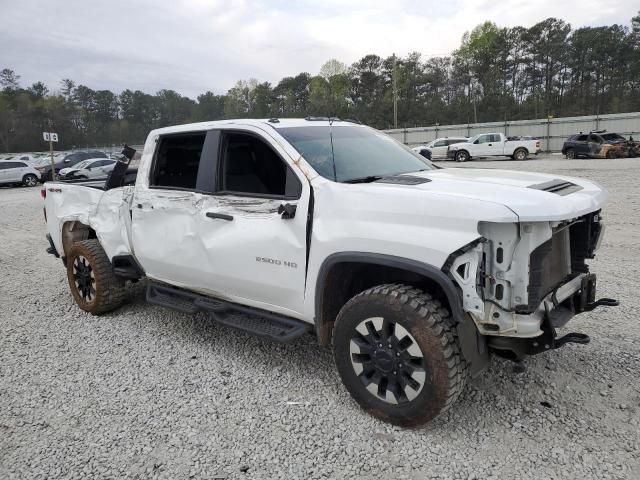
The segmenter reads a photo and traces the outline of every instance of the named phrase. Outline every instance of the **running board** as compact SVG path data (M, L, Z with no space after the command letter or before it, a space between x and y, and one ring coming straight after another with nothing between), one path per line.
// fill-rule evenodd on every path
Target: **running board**
M209 297L170 286L149 282L147 289L146 297L148 302L185 313L207 312L215 322L261 337L284 343L289 342L299 337L310 330L311 325L303 321L273 313Z

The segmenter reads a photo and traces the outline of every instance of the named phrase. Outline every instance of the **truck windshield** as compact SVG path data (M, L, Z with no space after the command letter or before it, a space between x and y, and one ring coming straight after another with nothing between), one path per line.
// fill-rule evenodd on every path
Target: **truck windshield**
M380 177L437 168L425 159L390 137L372 129L359 126L305 126L278 128L278 132L295 148L316 171L325 178L339 182L350 182L369 179L374 180Z

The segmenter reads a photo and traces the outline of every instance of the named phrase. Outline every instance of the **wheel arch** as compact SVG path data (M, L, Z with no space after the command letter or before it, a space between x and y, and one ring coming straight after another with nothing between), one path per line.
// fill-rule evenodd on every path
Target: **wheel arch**
M77 220L69 220L63 223L61 230L62 251L61 254L62 259L66 264L66 259L67 253L70 249L73 243L89 239L97 238L95 230L89 226Z
M339 310L351 297L377 284L393 282L402 282L424 287L445 301L456 323L460 322L464 317L460 295L452 280L440 269L432 265L401 257L382 254L362 252L340 252L331 255L325 259L319 270L315 291L315 309L314 322L319 343L326 346L330 343L334 322Z

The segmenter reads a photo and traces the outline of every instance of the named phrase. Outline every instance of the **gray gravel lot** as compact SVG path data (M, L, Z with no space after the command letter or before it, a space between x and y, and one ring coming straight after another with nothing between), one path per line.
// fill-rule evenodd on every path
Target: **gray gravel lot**
M638 316L640 283L640 159L570 161L555 157L518 162L489 161L441 165L542 171L597 180L611 192L610 202L605 211L606 239L591 267L599 276L599 295L617 297L622 305L616 309L600 309L576 318L568 327L591 335L590 346L571 346L529 359L526 374L514 375L510 363L495 359L491 368L469 384L457 406L423 430L405 430L379 422L360 411L340 383L329 349L319 348L310 335L290 345L272 344L210 323L205 316L189 316L145 304L142 284L129 288L129 302L117 311L97 318L80 311L73 302L60 261L45 253L46 243L39 188L0 188L0 479L99 478L235 479L302 478L407 478L495 479L564 478L597 479L640 478L640 329Z

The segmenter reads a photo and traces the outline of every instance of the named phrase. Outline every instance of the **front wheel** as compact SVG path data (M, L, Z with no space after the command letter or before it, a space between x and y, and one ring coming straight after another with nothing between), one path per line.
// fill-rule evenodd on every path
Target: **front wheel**
M23 182L22 180L23 185L24 185L28 187L33 187L37 185L38 183L38 179L36 175L32 174L26 174L23 178Z
M106 254L96 238L73 243L66 258L68 283L75 301L82 310L95 314L103 313L114 309L120 306L124 299L125 290L123 281L115 276L112 266Z
M576 153L574 149L568 149L565 154L566 158L569 159L575 159L576 157Z
M352 298L341 310L336 321L333 341L336 366L344 384L353 397L365 411L384 421L403 426L420 426L448 409L460 395L466 380L466 364L461 353L455 328L446 309L427 293L407 285L388 284L374 287Z
M461 150L462 151L458 151L455 155L455 160L458 162L467 162L465 161L469 160L469 155L467 151Z

